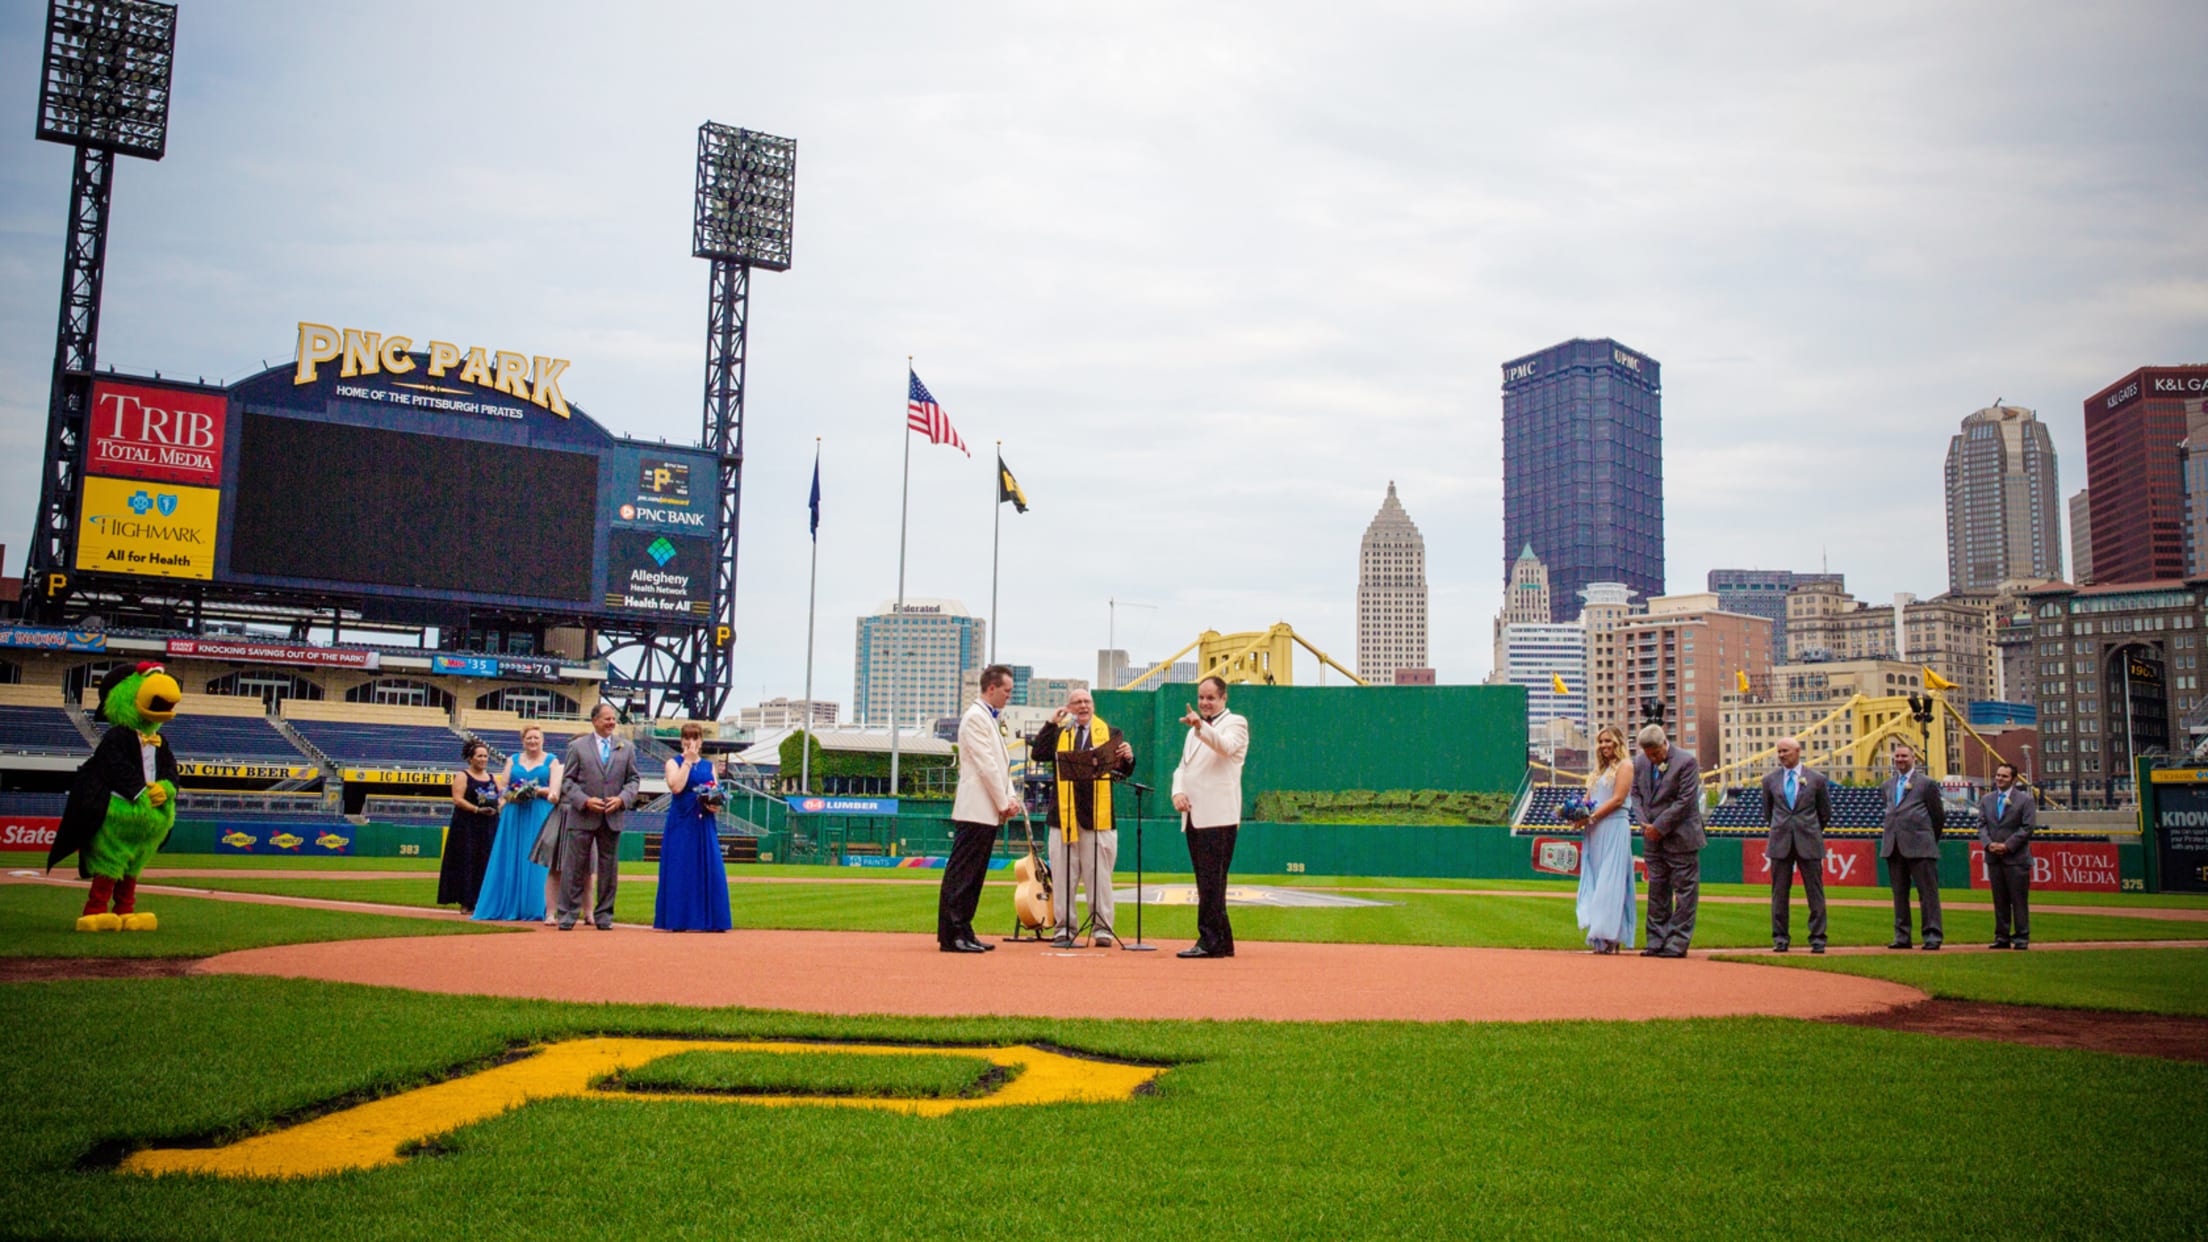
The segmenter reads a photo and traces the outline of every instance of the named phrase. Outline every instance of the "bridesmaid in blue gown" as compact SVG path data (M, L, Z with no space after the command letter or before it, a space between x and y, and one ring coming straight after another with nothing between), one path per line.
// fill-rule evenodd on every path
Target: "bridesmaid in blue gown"
M1624 736L1616 726L1605 726L1597 735L1596 769L1587 794L1592 812L1583 830L1576 921L1585 934L1590 953L1608 954L1634 946L1636 918L1631 822L1624 808L1631 789L1633 768L1627 757Z
M654 928L673 931L727 931L732 926L727 877L718 842L717 821L712 810L701 801L701 794L717 789L712 761L702 756L703 727L694 721L681 727L681 756L665 763L666 784L672 796L660 850Z
M541 829L557 804L563 765L544 750L542 729L532 725L522 730L522 753L509 757L501 781L506 791L481 890L472 917L484 921L542 921L548 868L531 861L530 855Z

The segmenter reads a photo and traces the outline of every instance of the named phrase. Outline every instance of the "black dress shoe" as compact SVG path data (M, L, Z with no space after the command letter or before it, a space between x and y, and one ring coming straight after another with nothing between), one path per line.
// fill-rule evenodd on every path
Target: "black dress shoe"
M572 920L562 920L557 925L558 930L563 932L572 931L576 923Z
M1207 958L1223 955L1216 954L1202 945L1197 945L1179 952L1175 955L1180 958L1189 959Z
M1659 958L1666 958L1677 959L1687 957L1685 950L1676 950L1667 948L1656 952L1652 955Z
M985 951L985 947L977 942L962 940L939 945L939 951L947 953L980 953Z
M1790 942L1782 940L1774 942L1773 949L1773 953L1785 953L1790 950Z
M1989 950L2008 950L2012 948L2012 942L2007 940L1996 940L1987 946Z
M1639 955L1645 957L1654 957L1661 956L1661 950L1655 947L1649 947L1640 950Z
M1888 945L1887 948L1893 950L1907 950L1914 947L1909 941L1903 940L1896 940Z
M611 931L613 928L613 923L610 920L602 922L597 922L593 924L594 928L601 931Z
M1821 942L1813 942L1810 948L1810 952L1814 955L1823 955L1826 951L1826 945Z
M2010 949L2018 951L2028 951L2031 947L2029 942L2025 940L2017 940L2011 942Z
M1920 946L1921 950L1928 951L1936 951L1942 948L1942 942L1938 940L1927 940Z
M1075 940L1069 936L1059 936L1050 942L1050 947L1061 949L1070 949L1075 947Z

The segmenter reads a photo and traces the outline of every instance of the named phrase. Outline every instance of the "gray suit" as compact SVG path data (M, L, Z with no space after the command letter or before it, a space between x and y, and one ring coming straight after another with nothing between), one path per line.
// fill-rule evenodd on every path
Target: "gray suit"
M1921 927L1924 944L1936 946L1944 941L1939 890L1939 835L1944 827L1944 811L1938 784L1914 768L1905 778L1898 774L1880 785L1884 818L1879 855L1887 861L1895 915L1895 944L1906 947L1910 941L1909 889L1915 886L1921 909Z
M1698 910L1699 882L1699 852L1706 844L1701 811L1702 788L1696 758L1690 753L1672 745L1659 773L1643 752L1635 756L1634 798L1642 828L1653 828L1660 834L1655 844L1643 846L1648 878L1645 949L1656 952L1684 954L1690 945Z
M562 927L572 925L583 900L586 879L595 860L598 877L596 905L591 920L600 928L611 927L618 876L618 843L628 810L636 804L640 782L633 744L617 736L610 739L611 754L602 764L598 736L593 732L580 735L571 742L564 760L564 787L565 817L559 854L561 877L558 918ZM586 800L595 797L619 797L621 806L608 812L587 811Z
M2017 783L2008 790L2005 805L2000 790L1986 795L1980 803L1979 843L1985 847L1997 842L2005 845L2007 852L1998 856L1988 850L1984 858L1994 903L1995 943L2029 944L2028 893L2033 869L2029 842L2036 826L2037 802L2025 787Z
M1797 763L1793 801L1788 803L1785 768L1768 773L1763 782L1765 817L1769 831L1767 849L1772 888L1772 935L1775 948L1790 943L1790 899L1794 874L1799 870L1809 909L1809 935L1813 947L1827 943L1827 916L1822 867L1825 854L1824 833L1831 821L1831 795L1826 776Z

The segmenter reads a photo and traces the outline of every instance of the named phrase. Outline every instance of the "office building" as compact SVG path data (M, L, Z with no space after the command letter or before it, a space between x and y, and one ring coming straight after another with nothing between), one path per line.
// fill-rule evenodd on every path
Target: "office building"
M2186 753L2197 739L2193 731L2202 727L2203 610L2208 608L2208 582L2169 581L2078 587L2057 583L2026 592L2038 649L2037 720L2044 752L2040 762L2041 779L2061 790L2065 803L2090 805L2129 796L2130 755L2154 752Z
M972 616L960 602L946 599L907 599L901 613L893 602L884 602L874 614L857 618L854 706L860 724L889 724L893 717L907 727L917 720L959 716L967 703L960 698L962 673L985 664L987 621Z
M1584 749L1587 701L1585 632L1576 621L1562 624L1546 622L1511 623L1501 627L1503 659L1498 682L1525 687L1528 698L1528 745L1540 754L1553 755L1556 749ZM1556 690L1559 680L1564 685L1564 694Z
M1728 769L1773 748L1780 738L1793 736L1803 744L1805 760L1833 779L1854 783L1880 779L1887 774L1883 756L1862 772L1852 769L1853 720L1848 713L1828 721L1835 711L1858 695L1874 699L1901 696L1923 689L1921 666L1893 660L1861 659L1824 662L1783 664L1772 668L1767 678L1751 678L1749 692L1739 692L1737 678L1722 697L1720 763ZM1738 770L1729 786L1751 785L1761 778L1761 770Z
M2188 577L2208 577L2208 398L2186 401L2186 436L2180 445L2185 525L2185 554Z
M1359 677L1372 684L1389 684L1397 668L1418 668L1428 666L1427 589L1423 538L1398 499L1395 484L1390 480L1382 505L1361 538L1356 606L1357 630L1356 666Z
M1709 571L1706 580L1707 591L1717 596L1720 610L1741 615L1761 616L1772 622L1772 649L1776 656L1786 651L1786 597L1794 588L1814 582L1844 585L1844 575L1828 573L1798 573L1784 570L1714 569Z
M759 734L782 728L795 728L804 725L817 729L835 726L839 712L839 704L833 702L777 697L738 711L735 722L738 727Z
M1839 660L1884 659L1925 666L1957 686L1960 701L1995 698L1995 605L1991 598L1945 596L1922 602L1904 593L1892 604L1866 606L1835 584L1809 584L1789 594L1789 664Z
M2082 489L2071 497L2068 506L2070 525L2071 565L2071 581L2077 585L2091 585L2095 581L2092 559L2090 504L2090 489Z
M1580 591L1595 581L1621 582L1646 596L1660 595L1664 588L1664 531L1660 364L1609 339L1568 341L1503 364L1504 574L1507 582L1520 550L1530 548L1548 568L1554 623L1576 618Z
M1586 721L1591 734L1607 724L1629 730L1639 723L1638 707L1627 708L1619 626L1641 608L1632 601L1636 592L1621 583L1592 583L1581 592L1582 608L1579 620L1586 639L1588 688Z
M2186 435L2186 402L2208 396L2208 364L2178 367L2144 367L2129 373L2086 400L2084 410L2093 581L2102 586L2182 579L2187 571L2184 548L2184 490L2177 447Z
M1652 598L1645 614L1628 617L1616 626L1622 665L1622 696L1626 705L1628 726L1637 726L1644 718L1644 704L1661 703L1665 725L1675 743L1694 753L1704 770L1714 769L1720 756L1722 698L1743 673L1751 679L1766 678L1772 669L1771 620L1722 611L1713 592Z
M2061 580L2060 500L2055 452L2046 426L2030 409L1998 403L1968 415L1950 442L1945 467L1949 591L1971 595L1990 592L2010 580Z

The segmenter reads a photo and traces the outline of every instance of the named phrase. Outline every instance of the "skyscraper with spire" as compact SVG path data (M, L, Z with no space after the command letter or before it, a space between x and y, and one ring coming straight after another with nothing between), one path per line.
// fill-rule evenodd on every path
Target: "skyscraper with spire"
M1428 598L1423 537L1399 501L1394 483L1390 480L1384 501L1362 537L1359 561L1356 664L1359 676L1371 684L1393 684L1398 669L1428 669Z

